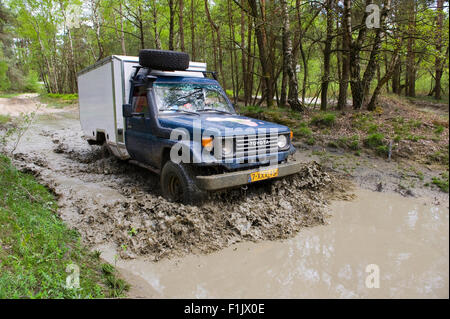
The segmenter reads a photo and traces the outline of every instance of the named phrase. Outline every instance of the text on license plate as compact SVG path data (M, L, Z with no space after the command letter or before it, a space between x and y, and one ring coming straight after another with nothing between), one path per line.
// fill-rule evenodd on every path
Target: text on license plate
M278 175L278 168L274 168L276 169L271 169L255 172L250 174L249 182L253 182L267 179L277 177Z

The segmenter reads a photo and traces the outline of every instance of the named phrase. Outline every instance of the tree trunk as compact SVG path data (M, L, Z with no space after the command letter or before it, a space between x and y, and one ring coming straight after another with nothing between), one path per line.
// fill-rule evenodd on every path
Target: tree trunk
M218 58L219 76L221 79L222 85L225 91L226 91L227 86L226 85L226 80L225 76L223 72L223 63L222 61L223 57L221 41L221 37L220 28L213 20L210 14L209 8L208 5L208 0L205 0L204 5L205 3L205 10L208 20L210 23L212 29L216 34L217 44L218 54Z
M344 10L342 18L342 30L343 28L342 37L342 47L343 51L342 58L342 74L339 85L339 91L338 104L337 106L338 110L344 110L346 106L347 102L347 94L349 81L350 69L350 39L347 31L348 16L350 13L350 6L349 8L350 1L344 1Z
M179 33L180 49L183 53L185 50L184 31L184 27L183 18L184 18L183 14L184 8L184 0L179 0Z
M386 84L395 72L396 67L400 60L399 59L398 50L396 50L393 56L388 70L378 83L373 93L370 101L368 105L368 110L371 111L375 110L376 106L376 102L379 95L383 86Z
M293 63L292 44L291 40L290 21L288 7L286 0L280 0L283 18L283 46L284 50L283 55L283 60L285 64L285 70L287 74L289 81L289 85L288 102L291 108L298 111L303 111L303 108L301 104L298 99L298 86L297 77Z
M333 30L333 16L332 16L334 8L334 0L326 0L326 21L327 25L326 30L326 37L324 50L323 52L324 56L324 60L323 73L321 87L321 107L320 107L322 111L326 110L327 106L327 101L328 87L330 79L330 66L331 52L333 36L332 34Z
M380 27L376 30L372 48L369 59L363 78L362 82L363 90L363 105L369 94L370 86L373 79L374 78L378 63L377 62L382 41L386 27L385 21L390 11L391 7L391 0L383 0L383 7L380 16Z
M195 24L194 20L195 14L195 9L194 0L191 0L190 5L191 14L190 18L191 18L190 24L191 30L191 52L192 60L195 61L196 59L196 53L195 46L196 48L195 41Z
M169 8L169 50L174 50L174 18L175 20L174 0L168 0Z
M158 30L158 18L157 5L156 0L152 0L153 2L152 8L153 24L153 30L155 43L155 47L156 49L160 49L162 48L161 43L161 41Z
M444 0L437 0L437 7L436 30L436 47L435 70L435 81L434 96L436 100L441 100L441 80L443 73L443 65L441 57L442 51L442 42L443 20L443 6Z
M360 55L363 43L366 36L367 31L366 20L368 16L368 12L364 12L359 29L358 36L356 40L351 42L350 49L350 70L351 80L350 82L354 109L361 109L364 99L364 89L360 74L361 70L360 59ZM347 17L348 20L347 25L347 32L350 39L352 38L351 13ZM366 0L366 7L374 2L371 0ZM349 2L347 5L350 9L351 5L351 0L344 0Z
M125 55L126 57L126 50L125 41L124 30L123 17L123 13L122 2L120 2L119 5L119 9L120 27L120 37L121 43L122 55Z
M415 13L416 15L415 8L415 0L408 0L407 8L408 12L408 34L407 53L406 76L406 95L411 97L415 97L415 79L416 75L415 64L415 38L414 40L415 32Z
M257 0L247 0L251 10L251 13L255 20L255 31L256 37L258 44L259 56L261 67L263 82L263 95L266 101L267 107L273 107L274 88L273 77L272 79L273 71L273 66L272 61L270 58L268 43L266 26L267 24L265 13L265 0L261 0L258 3Z

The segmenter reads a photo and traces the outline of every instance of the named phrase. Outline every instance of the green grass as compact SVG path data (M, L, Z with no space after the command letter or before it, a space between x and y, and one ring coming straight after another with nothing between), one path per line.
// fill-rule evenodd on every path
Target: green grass
M1 125L5 124L11 120L11 117L8 115L4 115L0 114L0 125Z
M311 120L311 124L316 126L323 127L330 127L334 125L336 120L336 116L334 113L328 112L320 112L312 117Z
M449 102L449 96L441 96L441 98L440 100L436 100L433 96L423 95L419 95L414 98L410 97L403 97L406 99L410 101L423 101L427 102L436 103L448 104Z
M98 253L92 253L81 244L79 233L68 228L56 214L57 207L55 197L43 186L36 182L32 176L17 171L11 164L8 158L0 155L0 299L5 298L83 298L116 297L122 296L127 287L126 283L116 277L115 271L104 272ZM80 289L69 289L65 287L67 275L66 268L70 263L78 266L80 270Z
M428 155L428 163L438 163L444 165L448 165L449 161L449 153L448 149L445 149L441 151L435 151L437 152Z
M448 172L445 172L441 173L440 177L433 177L432 179L432 183L442 190L444 192L448 193L449 191L449 176Z
M440 135L442 134L444 130L444 126L440 125L437 125L434 130L434 132L436 135Z
M4 92L6 93L0 93L0 98L11 98L19 95L22 93L14 92L10 93Z
M246 114L258 114L263 112L265 110L259 106L251 105L246 105L248 106L243 106L239 107L239 112L245 115Z
M58 108L63 108L67 106L71 105L77 102L78 100L78 94L60 94L50 93L40 94L39 98L42 103L46 104L51 107Z
M380 133L375 133L368 135L364 141L364 145L367 147L375 149L376 148L383 145L384 135Z
M308 138L312 136L312 130L308 127L307 123L302 122L299 127L294 129L293 132L296 137L301 137Z

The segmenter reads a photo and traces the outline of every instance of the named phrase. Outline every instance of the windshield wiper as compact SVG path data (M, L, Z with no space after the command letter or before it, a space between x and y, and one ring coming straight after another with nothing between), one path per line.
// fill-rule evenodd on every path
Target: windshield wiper
M186 95L179 97L173 101L171 102L174 103L180 100L188 97L198 93L202 91L204 89L200 88L194 88L194 91Z
M193 111L189 111L181 109L163 109L159 111L168 111L183 112L191 114L200 115L198 112Z
M221 113L229 114L233 114L232 112L220 110L212 108L204 108L197 111L200 111L198 112L203 111L213 111Z

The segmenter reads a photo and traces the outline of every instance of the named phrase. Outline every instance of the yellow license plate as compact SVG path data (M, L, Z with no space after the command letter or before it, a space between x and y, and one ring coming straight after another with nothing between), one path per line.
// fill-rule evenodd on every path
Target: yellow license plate
M255 172L250 174L249 182L253 182L268 179L273 178L278 176L278 168L274 168L276 169L271 169Z

